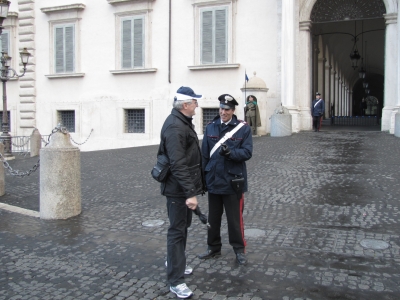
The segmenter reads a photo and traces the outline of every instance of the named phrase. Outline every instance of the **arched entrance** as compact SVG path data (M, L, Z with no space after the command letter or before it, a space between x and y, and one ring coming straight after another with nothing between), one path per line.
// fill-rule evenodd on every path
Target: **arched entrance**
M362 114L361 99L373 95L379 102L374 108L365 111L382 118L381 130L392 130L394 115L398 108L397 99L397 84L398 80L397 63L398 52L397 21L397 2L392 0L376 0L360 1L338 0L333 2L328 0L305 0L300 8L300 20L298 66L297 74L300 81L304 78L309 78L309 83L306 88L300 88L301 82L297 83L299 95L303 98L311 100L317 90L324 95L326 106L325 118L333 115L354 116ZM358 60L351 61L349 56L355 52L360 56ZM365 78L360 78L360 71L365 71ZM310 125L305 122L302 129L307 129L305 125ZM307 120L304 115L302 120Z

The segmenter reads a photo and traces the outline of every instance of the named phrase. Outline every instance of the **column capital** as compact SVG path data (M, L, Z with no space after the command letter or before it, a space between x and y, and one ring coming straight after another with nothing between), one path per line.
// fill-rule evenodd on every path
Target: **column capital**
M311 31L312 23L311 21L301 21L299 24L299 30L302 31Z
M388 25L393 24L397 24L397 15L399 14L395 13L388 13L390 14L385 14L383 15L385 19L385 24Z

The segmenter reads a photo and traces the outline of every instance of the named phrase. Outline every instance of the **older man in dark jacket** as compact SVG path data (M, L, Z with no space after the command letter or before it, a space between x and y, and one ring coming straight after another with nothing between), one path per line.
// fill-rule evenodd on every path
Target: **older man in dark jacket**
M249 160L252 156L253 147L252 138L252 132L250 126L245 122L238 120L235 114L235 106L239 104L230 94L223 94L218 99L220 102L219 115L212 122L207 125L202 144L203 165L208 192L209 214L209 223L211 227L208 231L208 250L198 257L202 259L207 259L221 255L221 220L224 209L226 214L228 224L229 242L235 253L238 264L246 264L247 260L245 254L246 242L244 236L243 211L244 207L244 194L247 190L247 173L245 161Z
M161 131L161 144L163 144L163 152L168 156L170 163L170 174L165 183L161 183L161 193L167 197L167 208L170 224L167 235L167 275L170 286L170 291L174 293L180 298L188 298L193 295L192 291L186 286L184 279L184 274L190 274L193 270L186 265L186 258L185 253L187 237L187 229L191 225L192 217L192 211L196 209L197 203L196 195L203 194L205 190L201 168L202 160L197 136L192 123L192 118L198 105L197 101L202 95L196 95L192 89L188 87L182 87L178 89L174 99L172 112L165 121Z

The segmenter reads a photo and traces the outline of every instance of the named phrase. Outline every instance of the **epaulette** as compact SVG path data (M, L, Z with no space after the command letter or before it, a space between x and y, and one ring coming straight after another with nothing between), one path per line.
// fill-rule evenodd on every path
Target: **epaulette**
M248 123L246 121L238 119L238 122L242 123L246 125L248 125Z

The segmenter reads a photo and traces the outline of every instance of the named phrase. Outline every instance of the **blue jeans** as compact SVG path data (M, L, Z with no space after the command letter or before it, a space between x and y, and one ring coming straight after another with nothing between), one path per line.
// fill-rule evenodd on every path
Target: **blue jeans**
M186 198L179 198L167 197L167 208L170 224L167 235L167 279L170 285L175 286L185 282L184 279L184 275L186 264L186 258L185 253L187 238L187 229L190 227L192 219L192 210L189 209L186 204Z

